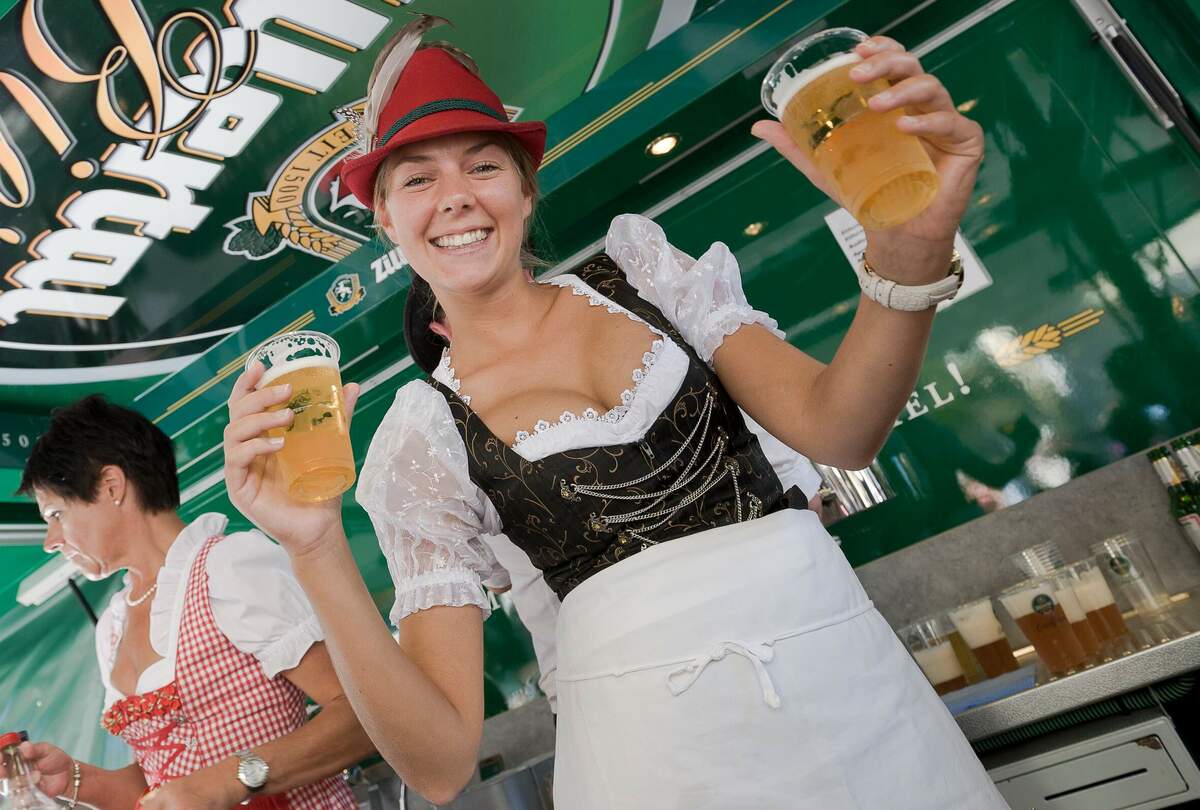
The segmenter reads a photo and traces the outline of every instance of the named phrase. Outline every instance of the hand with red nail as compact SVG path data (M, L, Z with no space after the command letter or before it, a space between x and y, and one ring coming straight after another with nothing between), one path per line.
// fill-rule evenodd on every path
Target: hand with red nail
M294 414L290 409L267 410L288 401L291 392L289 385L274 385L255 390L265 370L261 363L255 363L236 380L228 402L230 420L224 432L225 477L229 498L233 505L257 527L276 540L293 556L312 551L329 537L341 542L341 497L318 503L305 503L289 497L280 475L275 455L286 439L268 437L268 431L291 424ZM347 423L352 418L359 391L357 383L345 383L342 389Z
M925 72L917 58L891 38L877 36L860 43L854 51L864 60L848 73L851 79L862 84L885 78L892 87L871 97L868 104L871 110L882 113L902 108L906 114L898 119L897 129L920 138L939 176L940 188L934 200L919 216L889 231L868 231L868 258L875 271L902 284L925 284L945 275L956 229L970 198L984 150L982 127L959 113L948 91L936 77ZM777 120L757 120L751 133L769 143L785 158L800 170L815 186L840 205L844 202L838 199L805 150L796 144Z

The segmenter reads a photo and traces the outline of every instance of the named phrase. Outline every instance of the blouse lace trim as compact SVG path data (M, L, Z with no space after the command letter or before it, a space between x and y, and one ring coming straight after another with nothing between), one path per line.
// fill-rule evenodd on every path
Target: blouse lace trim
M641 366L632 372L632 386L621 392L619 404L603 412L590 407L579 414L566 409L554 423L544 419L536 422L531 431L522 430L517 432L511 448L515 449L534 436L563 425L578 421L587 421L611 424L618 424L627 414L650 370L658 358L664 345L665 335L636 315L604 297L576 276L569 274L563 274L543 282L561 287L569 286L574 295L587 298L590 306L603 307L612 314L624 315L633 321L647 327L657 336L652 342L649 350L643 353ZM444 380L447 387L466 405L470 405L470 395L461 393L461 382L455 375L448 346L443 352L436 375Z
M470 394L461 393L461 381L457 378L456 373L451 363L449 347L443 349L438 369L434 372L445 378L447 387L465 404L469 406L471 401Z

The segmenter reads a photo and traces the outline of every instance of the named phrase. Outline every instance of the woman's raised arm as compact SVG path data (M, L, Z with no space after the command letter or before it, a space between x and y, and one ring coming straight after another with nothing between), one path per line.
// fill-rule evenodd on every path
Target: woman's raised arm
M257 364L237 379L229 403L230 420L224 439L226 481L232 505L288 551L295 574L311 602L324 630L326 645L345 694L372 742L408 785L432 801L443 803L457 794L473 774L483 721L482 611L474 606L431 608L400 620L400 644L393 639L361 577L342 527L340 497L314 505L289 499L281 484L273 455L282 444L266 437L268 429L291 422L290 410L267 412L268 407L286 401L289 393L285 385L254 390L263 368ZM343 386L347 415L351 418L358 395L357 385Z
M864 295L849 330L828 366L815 360L758 325L747 325L727 337L713 355L713 366L731 395L772 434L815 461L845 468L860 468L870 462L882 446L913 387L923 361L935 310L908 312L886 308ZM941 180L937 197L922 214L905 224L887 231L867 231L867 260L878 275L904 285L925 285L948 275L955 233L973 188L985 144L980 126L959 113L942 82L924 71L916 57L888 37L875 37L857 47L863 61L850 75L861 81L888 79L894 86L870 99L870 107L879 113L904 107L909 114L899 119L899 129L922 139ZM767 141L823 191L831 192L803 150L795 145L777 121L759 121L753 133Z

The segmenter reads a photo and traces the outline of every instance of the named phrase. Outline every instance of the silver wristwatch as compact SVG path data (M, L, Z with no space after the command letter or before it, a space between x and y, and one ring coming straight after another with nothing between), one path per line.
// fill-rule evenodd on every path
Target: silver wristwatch
M270 768L266 761L248 750L244 750L236 753L239 762L237 770L237 780L252 793L261 791L268 781Z
M924 285L902 285L879 276L874 272L865 258L855 268L863 293L886 308L905 311L921 311L929 309L944 301L955 297L962 285L964 276L962 261L958 251L953 250L947 277L935 282Z

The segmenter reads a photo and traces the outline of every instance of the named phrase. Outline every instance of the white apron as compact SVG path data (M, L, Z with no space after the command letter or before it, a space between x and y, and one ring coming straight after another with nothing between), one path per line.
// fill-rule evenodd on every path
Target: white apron
M862 589L854 573L813 512L787 509L748 523L731 525L655 546L587 579L566 597L558 621L558 718L554 800L560 810L695 810L736 808L904 810L974 810L1007 808L951 716Z

